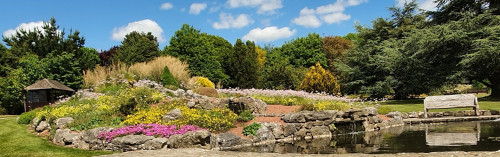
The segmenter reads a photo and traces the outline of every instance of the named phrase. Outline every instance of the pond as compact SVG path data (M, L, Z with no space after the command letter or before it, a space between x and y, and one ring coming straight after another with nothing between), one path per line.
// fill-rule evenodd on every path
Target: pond
M496 151L500 150L500 121L483 121L481 122L452 122L448 123L408 125L386 129L374 132L356 132L336 134L331 138L313 139L296 141L284 143L273 143L264 145L240 148L235 151L267 152L286 153L319 154L360 153L392 153L415 152L431 152L454 151Z

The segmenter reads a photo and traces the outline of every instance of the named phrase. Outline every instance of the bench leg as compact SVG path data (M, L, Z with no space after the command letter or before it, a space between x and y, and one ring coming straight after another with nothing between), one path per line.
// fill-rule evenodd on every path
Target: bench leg
M424 109L424 117L427 118L428 118L428 112L427 114L428 110L429 109Z

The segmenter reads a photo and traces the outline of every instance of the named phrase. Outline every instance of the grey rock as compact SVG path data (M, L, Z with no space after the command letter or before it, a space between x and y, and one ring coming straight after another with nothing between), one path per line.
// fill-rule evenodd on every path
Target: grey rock
M244 108L250 110L255 114L263 114L267 107L267 104L263 101L262 100L247 96L248 97L244 97L234 98L231 100L235 103L241 103L246 107Z
M306 120L304 114L298 113L288 113L290 114L286 114L280 118L287 123L302 123L306 122Z
M362 111L363 116L375 116L379 113L378 112L377 108L373 107L365 107L367 108L363 108Z
M140 145L145 143L146 141L154 139L155 138L151 136L141 135L127 135L123 137L119 137L112 140L112 143L116 145Z
M262 123L261 122L262 126L267 127L271 130L275 138L278 139L284 138L284 134L281 128L281 124L275 123Z
M193 97L195 93L191 90L187 90L185 94L186 97Z
M182 115L181 110L179 108L175 108L164 115L162 121L167 122L175 120L181 117Z
M443 116L453 116L454 112L452 111L445 111L444 113L443 111Z
M259 141L275 140L275 138L272 130L268 127L264 125L260 125L262 126L256 131L256 139L254 140Z
M285 123L284 127L283 125L283 130L284 136L289 136L295 133L297 130L296 124L290 123Z
M100 132L108 132L112 130L112 128L99 127L101 128L90 129L92 130L87 130L82 136L82 140L87 143L89 144L89 149L92 150L104 150L106 147L107 142L105 140L101 139L98 138Z
M68 132L62 135L63 138L63 142L65 143L65 145L73 144L75 142L81 141L81 140L83 133L72 133Z
M71 117L65 117L57 119L55 123L56 123L56 125L57 129L61 129L65 127L68 124L73 122L75 120Z
M184 97L185 91L182 89L176 89L178 90L174 91L174 95L178 97Z
M401 112L397 111L393 112L391 112L387 114L386 115L386 116L391 118L400 117L404 119L408 118L408 114L406 113Z
M311 133L314 139L315 138L321 136L332 136L332 134L329 127L327 126L319 126L311 128Z
M188 107L192 108L195 107L196 103L194 99L190 99L187 104L187 108Z
M198 130L200 131L192 132L188 132L182 135L174 135L169 137L167 141L167 147L170 148L199 148L210 149L210 139L211 135L209 131L203 130Z
M40 119L36 117L32 120L32 127L36 129L36 128L38 125L40 121Z
M155 150L163 148L167 143L168 139L166 138L155 138L155 139L147 141L144 144L144 149L147 150Z
M64 135L65 137L67 133L68 135L70 131L69 129L57 129L53 139L53 142L58 145L63 145L65 144L64 139Z
M240 141L241 137L229 132L226 132L218 135L216 140L220 148L221 147L229 147L240 144Z
M410 112L408 115L409 118L418 118L418 116L417 112Z
M309 129L303 128L294 133L294 136L300 138L304 138L309 131L307 130Z
M35 131L41 132L45 130L49 130L50 129L50 125L45 121L41 121L35 129L37 130Z
M492 115L490 111L488 110L486 110L482 112L482 115L485 116L491 116Z

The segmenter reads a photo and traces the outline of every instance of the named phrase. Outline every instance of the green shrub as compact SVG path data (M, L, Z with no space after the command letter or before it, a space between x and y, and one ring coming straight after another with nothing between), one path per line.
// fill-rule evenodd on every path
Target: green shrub
M377 107L379 115L380 114L387 114L387 113L395 111L394 109L388 106L379 106L381 107Z
M75 131L87 130L95 128L104 126L111 127L119 126L123 118L123 117L115 115L110 115L106 113L92 112L88 112L90 113L84 113L72 116L74 119L74 121L66 126L69 128Z
M253 113L249 110L244 110L244 111L240 113L236 119L237 121L242 122L246 122L254 119L254 115L251 114Z
M17 122L19 124L31 124L33 119L36 117L37 113L37 112L41 111L41 108L37 108L33 110L30 110L32 111L22 113L19 118Z
M255 122L245 127L244 128L242 133L244 133L242 134L246 136L250 135L254 135L254 136L256 135L256 131L262 126L260 125L262 124L258 123Z
M5 108L1 107L0 108L0 115L6 115L7 114L7 110Z
M177 82L172 74L169 69L168 66L165 66L163 70L163 73L161 75L161 82L164 86L169 87L167 86L172 86L176 88L180 87L179 86L179 83Z

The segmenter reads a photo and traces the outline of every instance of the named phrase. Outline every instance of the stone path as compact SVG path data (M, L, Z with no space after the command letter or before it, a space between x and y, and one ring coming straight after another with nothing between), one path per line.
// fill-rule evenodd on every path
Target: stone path
M312 156L310 157L323 156L348 157L476 157L474 156L489 157L500 156L500 151L492 152L446 152L424 153L409 153L387 154L287 154L267 153L245 152L223 151L214 150L194 149L163 149L161 150L152 150L148 151L144 150L140 151L127 152L101 156L102 157L127 157L131 156L138 157L169 157L174 156L197 157L217 157L221 156L242 157L273 157L277 156L284 157L305 157Z

